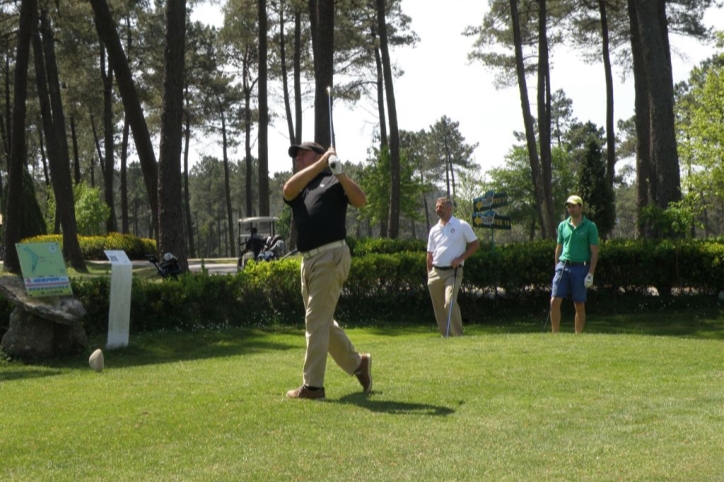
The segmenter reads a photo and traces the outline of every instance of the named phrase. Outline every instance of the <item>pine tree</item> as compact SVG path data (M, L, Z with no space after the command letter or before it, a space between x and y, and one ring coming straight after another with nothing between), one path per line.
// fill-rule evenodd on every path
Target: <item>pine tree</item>
M612 187L608 184L606 174L606 160L601 151L600 141L591 135L586 143L586 147L579 171L578 191L584 202L585 216L596 224L601 238L606 239L613 228L615 223L615 216L614 193Z

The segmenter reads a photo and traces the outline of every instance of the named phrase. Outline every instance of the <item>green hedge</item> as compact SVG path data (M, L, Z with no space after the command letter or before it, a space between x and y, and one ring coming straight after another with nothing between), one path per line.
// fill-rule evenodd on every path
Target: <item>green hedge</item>
M132 283L130 323L132 332L151 331L191 331L202 328L222 328L238 326L267 326L273 323L288 324L303 322L303 309L299 285L299 260L287 259L271 263L250 263L244 271L233 275L184 274L177 279L151 280L133 278ZM74 295L86 306L86 328L89 333L106 333L110 291L110 279L104 278L87 281L72 281Z
M133 260L145 259L145 253L156 253L156 244L155 240L144 238L139 238L130 234L110 233L108 235L102 236L78 236L79 243L84 259L91 260L107 260L104 250L121 250L125 251L129 258ZM63 242L62 235L44 235L23 239L22 243L34 243L57 242L62 246Z
M596 270L596 283L601 289L616 292L646 292L649 287L655 287L661 295L669 295L684 289L706 294L716 294L724 288L724 271L721 266L724 261L724 244L719 240L694 240L690 241L637 242L633 241L613 241L603 244L601 255L600 268Z
M369 254L392 254L404 252L425 252L427 244L425 240L398 240L374 238L363 238L358 240L353 238L347 238L347 243L350 247L351 252L355 256L361 256Z
M300 290L300 257L266 263L250 263L244 271L234 275L187 274L176 280L133 280L131 318L131 331L186 330L238 326L303 325L304 311ZM724 286L724 242L713 240L709 241L648 242L614 241L602 243L594 287L589 292L589 310L601 312L644 308L669 309L680 294L702 295L713 301ZM486 244L467 262L459 302L466 323L504 322L508 315L545 319L553 270L555 243L549 240L492 247ZM400 249L394 254L370 254L353 256L350 274L339 302L336 317L342 323L364 325L388 323L395 321L434 324L427 286L425 266L426 254L423 250ZM89 334L106 333L110 282L108 278L73 282L74 293L87 309L86 324ZM374 245L385 250L395 248L385 242ZM9 311L8 303L0 303L0 311ZM661 296L652 296L651 287L656 288Z

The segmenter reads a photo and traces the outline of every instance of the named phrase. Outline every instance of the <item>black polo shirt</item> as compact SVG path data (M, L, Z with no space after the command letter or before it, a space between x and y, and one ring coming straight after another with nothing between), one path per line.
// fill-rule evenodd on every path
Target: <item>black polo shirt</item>
M292 209L294 225L297 231L297 246L300 252L305 252L326 244L346 238L346 216L348 200L343 188L336 176L326 169L308 183L302 191L291 201L284 200Z

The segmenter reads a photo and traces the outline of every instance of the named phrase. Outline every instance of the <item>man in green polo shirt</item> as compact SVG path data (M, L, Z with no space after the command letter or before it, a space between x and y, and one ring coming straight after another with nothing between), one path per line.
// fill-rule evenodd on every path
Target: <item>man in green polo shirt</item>
M575 333L583 333L586 317L585 307L586 297L586 289L592 285L598 258L598 230L595 224L582 215L583 201L578 195L570 195L565 204L570 216L559 224L555 254L555 273L552 284L550 308L550 314L552 333L558 333L560 326L562 301L570 294L575 306Z

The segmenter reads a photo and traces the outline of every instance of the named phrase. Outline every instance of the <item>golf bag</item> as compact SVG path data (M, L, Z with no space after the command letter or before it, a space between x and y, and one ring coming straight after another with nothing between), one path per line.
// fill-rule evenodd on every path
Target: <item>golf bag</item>
M162 278L172 277L175 280L182 270L180 264L179 266L178 258L171 253L165 253L163 256L161 261L158 261L154 254L147 254L146 257L148 261L152 263L156 267L159 274Z

